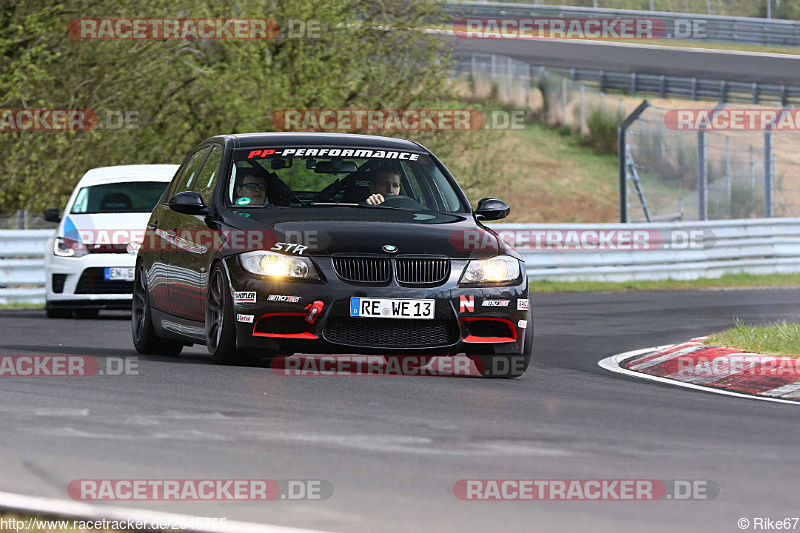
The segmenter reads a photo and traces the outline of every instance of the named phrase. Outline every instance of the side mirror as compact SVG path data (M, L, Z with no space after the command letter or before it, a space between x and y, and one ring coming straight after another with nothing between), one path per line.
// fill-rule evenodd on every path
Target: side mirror
M475 214L481 219L490 220L497 220L507 217L510 211L510 206L502 200L495 198L484 198L479 201Z
M59 223L61 219L60 212L59 208L52 208L45 210L42 214L46 222Z
M171 198L167 204L170 209L179 213L191 215L207 215L209 211L202 198L197 192L191 191L185 191L177 194Z

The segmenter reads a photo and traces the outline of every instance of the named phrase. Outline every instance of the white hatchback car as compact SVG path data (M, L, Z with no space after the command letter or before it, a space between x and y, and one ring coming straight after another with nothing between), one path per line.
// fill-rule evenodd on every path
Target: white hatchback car
M178 169L178 165L128 165L91 169L80 180L67 203L62 217L57 208L47 210L44 214L47 220L60 222L57 230L47 243L45 250L46 303L47 316L51 318L68 318L74 314L81 318L95 318L100 309L130 309L131 304L136 254L144 234L150 214Z

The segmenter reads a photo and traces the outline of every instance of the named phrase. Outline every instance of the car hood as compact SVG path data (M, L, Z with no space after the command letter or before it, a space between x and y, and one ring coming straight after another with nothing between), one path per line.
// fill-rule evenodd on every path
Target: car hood
M61 236L74 239L87 244L127 244L131 242L142 242L147 224L151 213L103 213L101 214L70 214L65 216L61 223L58 233Z
M470 214L454 214L398 209L383 209L330 207L321 209L305 208L293 208L243 211L232 210L229 222L235 228L245 230L273 230L277 241L303 244L309 247L305 255L362 254L386 254L385 245L397 248L391 255L441 255L456 258L492 257L502 250L519 258L515 251L491 231L476 223Z

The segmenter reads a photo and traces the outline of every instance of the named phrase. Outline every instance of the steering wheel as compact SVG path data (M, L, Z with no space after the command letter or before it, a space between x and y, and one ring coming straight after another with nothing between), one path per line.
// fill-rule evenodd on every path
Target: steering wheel
M396 207L414 209L420 209L424 207L413 199L407 196L403 195L384 195L384 202L380 205L385 205L388 207Z

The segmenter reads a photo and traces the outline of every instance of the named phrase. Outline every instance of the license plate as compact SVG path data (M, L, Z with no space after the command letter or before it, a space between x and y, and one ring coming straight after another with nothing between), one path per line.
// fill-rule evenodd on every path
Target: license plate
M387 318L402 319L434 319L435 300L429 299L387 299L351 297L350 314L351 317Z
M135 271L134 267L106 267L105 272L104 279L113 281L118 280L129 281L133 281L135 276L134 271Z

